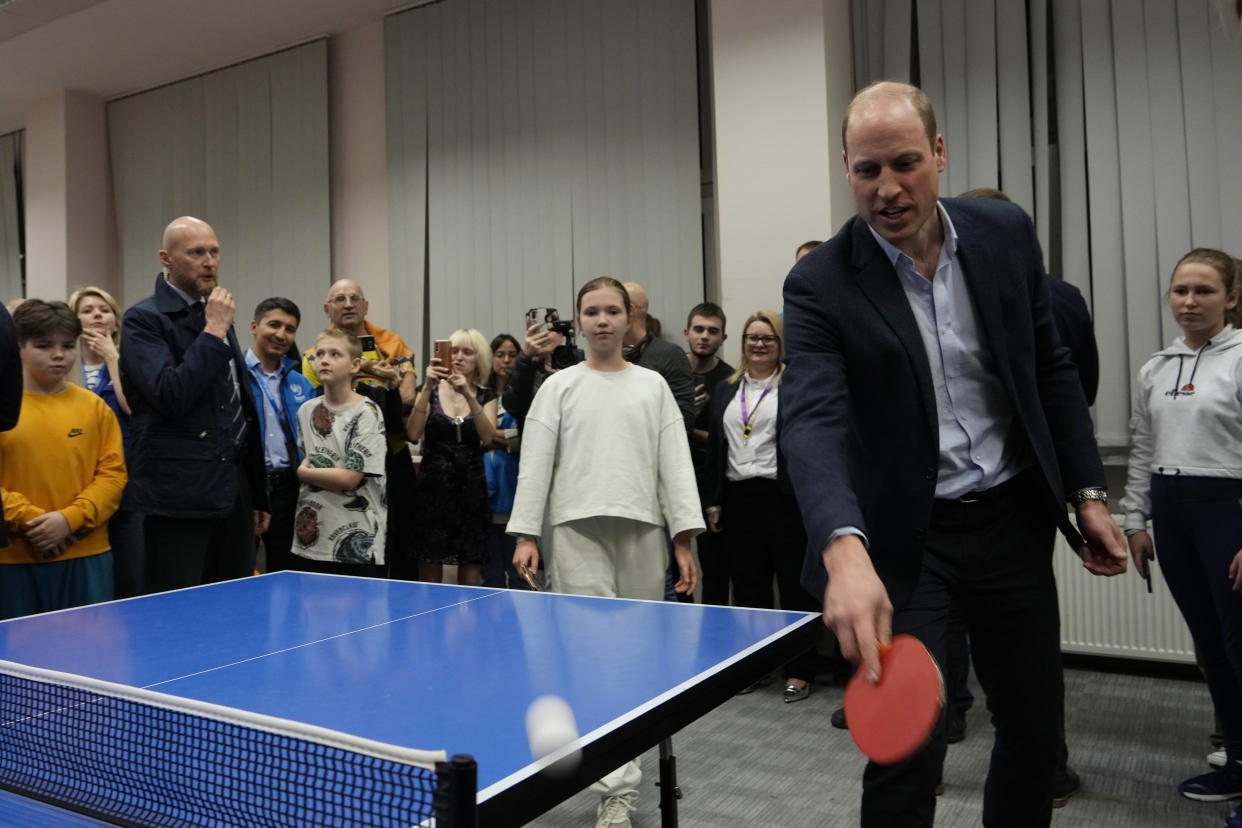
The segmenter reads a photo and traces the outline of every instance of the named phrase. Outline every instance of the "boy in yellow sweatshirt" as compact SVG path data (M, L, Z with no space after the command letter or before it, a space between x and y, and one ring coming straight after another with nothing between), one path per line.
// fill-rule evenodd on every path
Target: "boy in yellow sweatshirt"
M66 303L31 299L23 303L13 315L22 361L24 388L21 414L15 429L0 434L0 485L10 545L0 550L0 619L109 600L113 597L112 563L106 521L117 509L127 480L120 429L114 414L100 397L65 381L74 364L81 323Z

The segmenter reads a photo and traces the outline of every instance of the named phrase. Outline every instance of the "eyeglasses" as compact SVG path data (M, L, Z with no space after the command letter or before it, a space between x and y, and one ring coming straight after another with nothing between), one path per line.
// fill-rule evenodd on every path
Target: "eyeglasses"
M778 337L774 335L753 335L747 334L742 337L748 344L757 345L770 345L778 342Z

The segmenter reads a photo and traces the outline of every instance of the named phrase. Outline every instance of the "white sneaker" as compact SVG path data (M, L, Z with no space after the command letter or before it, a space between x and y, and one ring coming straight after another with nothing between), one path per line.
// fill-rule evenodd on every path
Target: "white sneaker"
M1206 758L1208 764L1213 767L1224 767L1227 760L1225 749L1221 748L1208 754Z
M597 819L596 828L631 828L630 812L634 811L636 807L633 802L636 793L629 793L603 797L597 811Z

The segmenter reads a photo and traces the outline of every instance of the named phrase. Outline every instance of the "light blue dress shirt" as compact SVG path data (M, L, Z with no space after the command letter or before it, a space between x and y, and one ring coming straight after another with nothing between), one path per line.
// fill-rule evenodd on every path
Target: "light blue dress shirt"
M992 355L984 342L957 252L958 238L949 215L938 202L937 206L945 237L932 281L917 273L914 261L871 229L872 233L894 266L914 316L927 355L937 406L939 441L939 456L936 498L956 498L1003 483L1023 469L1022 456L1009 438L1014 414L997 373Z
M266 468L269 473L288 469L291 465L285 436L283 413L284 400L281 387L282 373L280 369L273 373L267 373L251 347L244 355L248 367L261 386L258 403L264 407L264 416L262 420L264 431L263 437Z

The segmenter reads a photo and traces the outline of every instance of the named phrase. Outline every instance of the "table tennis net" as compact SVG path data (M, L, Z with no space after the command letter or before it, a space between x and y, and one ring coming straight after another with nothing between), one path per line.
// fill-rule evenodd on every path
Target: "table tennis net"
M116 684L0 661L0 787L118 824L140 826L305 826L352 825L448 827L469 822L454 819L452 802L464 783L470 788L465 799L474 802L473 766L462 780L443 751L415 751L317 727Z

